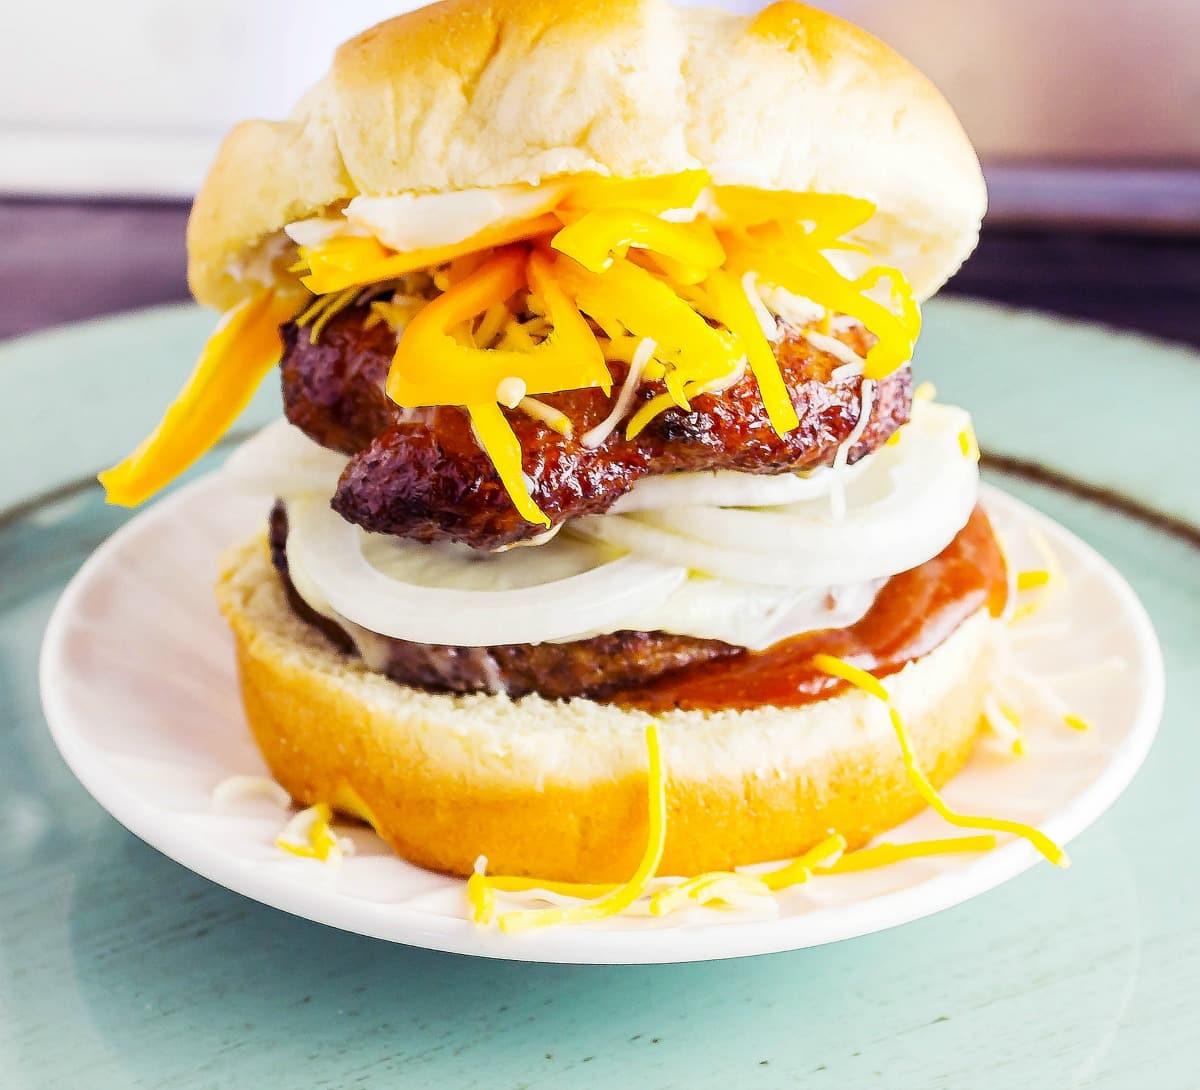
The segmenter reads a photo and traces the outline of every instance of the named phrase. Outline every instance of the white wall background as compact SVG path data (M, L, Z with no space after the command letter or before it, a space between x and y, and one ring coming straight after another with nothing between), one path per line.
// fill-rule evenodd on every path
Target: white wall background
M0 42L0 192L186 196L198 183L223 132L242 116L283 116L303 89L326 69L335 42L411 5L399 0L74 0L6 0ZM826 5L871 28L924 68L951 98L987 160L1200 164L1200 0L827 0ZM759 5L731 0L727 7L753 9Z

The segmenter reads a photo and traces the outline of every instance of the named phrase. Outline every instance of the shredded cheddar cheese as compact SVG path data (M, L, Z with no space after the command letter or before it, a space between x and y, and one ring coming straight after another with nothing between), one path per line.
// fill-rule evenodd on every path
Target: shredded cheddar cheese
M762 882L753 876L732 872L712 872L691 878L659 891L652 896L649 903L649 913L659 916L669 914L686 906L689 901L698 905L705 905L720 901L727 901L738 895L760 896L770 893Z
M506 893L520 893L539 891L584 899L591 899L604 896L621 887L619 883L577 883L526 877L484 875L480 872L480 876L486 877L486 886L495 892Z
M314 859L329 863L339 863L351 847L351 842L339 839L331 828L332 809L327 803L318 803L296 814L274 842L276 847L298 857Z
M631 418L626 427L626 438L632 439L639 435L652 420L660 414L676 405L676 399L669 393L663 393L655 397L641 407Z
M911 859L951 853L987 852L996 847L998 838L992 834L924 840L898 844L886 842L843 855L829 864L820 868L819 873L832 874L841 874L876 868Z
M648 764L648 836L643 856L633 876L626 883L582 883L486 874L486 860L481 856L467 882L467 900L473 921L483 927L495 923L508 934L549 926L592 921L620 915L649 894L645 909L651 916L664 916L689 906L739 905L749 898L766 898L822 875L833 875L878 867L905 860L948 853L986 851L996 846L996 835L988 834L896 844L886 842L846 854L846 838L833 832L808 852L774 869L752 873L745 870L708 872L668 884L650 892L666 841L666 774L661 758L656 726L652 723L646 729ZM498 912L498 899L502 895L547 895L579 899L579 904ZM864 671L859 679L872 695L887 694L880 683ZM997 823L995 827L1010 830L1019 823ZM856 668L844 663L846 672L857 678Z
M346 780L339 780L335 786L334 794L331 800L331 805L342 812L352 815L365 822L377 833L382 828L382 824L372 809L354 786Z
M391 299L372 300L369 305L370 312L364 323L364 328L371 328L380 322L385 322L392 331L398 333L402 331L417 311L425 304L426 300L418 297L399 298L395 297Z
M648 762L648 825L647 842L641 861L629 881L611 890L592 902L575 906L515 911L502 914L497 919L500 929L510 934L558 924L585 922L619 914L640 898L656 872L664 850L666 834L666 779L663 771L657 725L653 722L647 725L645 734Z
M975 435L973 427L968 424L958 435L960 449L964 457L976 462L980 461L981 453Z
M599 424L585 432L580 441L584 447L594 448L602 445L616 429L629 411L646 367L650 362L657 346L652 339L644 338L639 342L629 362L629 369L622 384L620 392L608 415Z
M1020 719L1012 709L1006 705L999 704L990 693L984 700L984 720L996 735L1008 744L1011 751L1015 756L1022 756L1024 752L1024 741L1020 731Z
M845 851L847 842L841 834L831 833L827 838L803 855L776 870L757 875L768 890L773 892L785 889L808 881L816 869L829 869Z
M1040 590L1041 594L1033 600L1021 603L1013 611L1008 623L1014 624L1024 620L1040 611L1053 596L1065 586L1066 581L1056 554L1043 534L1031 528L1028 535L1042 559L1045 568L1019 572L1016 577L1017 591Z
M493 400L499 384L509 378L521 378L530 394L591 387L611 388L611 378L596 339L577 309L555 281L547 258L515 248L505 249L425 306L410 322L401 335L387 383L387 394L400 406L410 408L438 405L466 405ZM529 284L546 303L553 330L545 340L526 351L487 350L461 344L451 332L508 299Z
M359 288L351 288L329 295L318 296L312 304L294 320L299 327L309 327L310 343L317 344L326 325L338 314L354 303L360 293Z
M781 437L799 426L799 420L773 350L747 291L746 276L740 280L715 269L705 282L712 309L712 316L723 323L734 335L758 384L761 396L773 428Z
M750 270L795 294L812 299L857 319L878 338L865 359L865 375L876 380L887 376L909 360L920 328L920 315L910 287L898 270L877 265L854 281L842 275L814 245L807 232L792 225L779 225L738 234L720 233L728 258L727 266L738 275ZM866 294L876 288L885 279L892 289L893 307L887 306Z
M522 398L517 407L533 418L543 423L559 434L568 439L572 438L574 434L573 424L566 414L542 401L527 396Z
M489 348L501 333L509 317L509 310L501 303L497 303L487 309L480 319L473 338L476 346L480 348Z
M656 396L642 406L631 418L626 427L626 437L633 440L658 415L674 407L690 408L690 405L680 406L680 396L670 392ZM689 400L706 393L717 392L725 388L739 377L739 372L735 372L724 379L706 383L695 383L687 385L682 392L685 400ZM653 361L646 366L644 373L648 372L652 366Z
M625 883L572 883L522 877L486 876L479 867L468 883L467 896L473 920L483 925L499 921L507 931L604 918L628 911L659 917L690 907L749 908L785 890L822 877L846 874L906 861L954 853L987 852L997 847L999 833L1007 833L1026 840L1052 864L1065 868L1071 862L1063 849L1036 827L1016 820L963 814L949 806L920 767L909 732L883 681L867 671L835 656L816 655L813 661L818 668L855 686L883 704L898 742L908 779L929 807L949 824L975 831L970 835L896 843L884 841L847 853L845 838L835 831L803 855L769 869L753 868L709 872L682 879L654 878L667 834L665 804L666 774L655 743L649 759L648 791L651 820L645 854L634 878ZM1015 707L989 694L985 701L984 717L1000 725L998 733L1014 740L1014 751L1020 753L1022 717ZM578 899L581 904L503 913L498 911L498 900L505 895ZM1057 717L1075 730L1089 729L1089 723L1079 715L1059 712ZM1043 555L1056 567L1048 545L1043 545ZM648 750L652 750L650 726L647 731Z
M1069 865L1069 858L1063 849L1038 829L1020 821L960 814L947 804L919 766L911 741L901 716L881 682L868 672L832 655L816 654L813 663L824 672L844 680L881 701L886 707L900 747L906 771L910 782L924 801L948 823L965 828L985 829L1013 834L1025 839L1051 863L1065 867Z

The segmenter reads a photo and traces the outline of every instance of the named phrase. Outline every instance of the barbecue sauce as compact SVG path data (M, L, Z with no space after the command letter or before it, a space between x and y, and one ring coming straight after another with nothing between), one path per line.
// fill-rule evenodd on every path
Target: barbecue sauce
M605 702L649 711L747 709L765 706L794 707L837 695L848 685L813 666L813 655L824 653L843 658L881 678L900 670L908 663L930 653L952 635L962 623L985 606L996 617L1003 611L1009 591L1005 561L987 516L977 507L961 532L937 557L886 582L867 614L852 626L799 635L760 652L746 652L726 659L687 667L608 697Z

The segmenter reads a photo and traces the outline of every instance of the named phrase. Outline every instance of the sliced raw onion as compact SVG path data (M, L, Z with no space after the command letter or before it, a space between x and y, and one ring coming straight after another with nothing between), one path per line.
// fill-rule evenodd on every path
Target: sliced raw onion
M372 632L414 642L462 646L488 646L515 643L540 643L586 631L615 631L626 617L661 603L687 578L685 569L631 555L609 560L606 550L593 551L594 565L574 574L504 591L405 583L373 566L364 555L362 531L342 519L322 500L303 498L289 504L288 561L300 571L302 581L313 588L337 614ZM457 570L488 567L495 573L510 557L523 564L538 550L521 550L467 561L460 555L448 565ZM396 554L412 553L414 568L427 567L435 549L390 538L386 547ZM393 554L392 563L404 566L400 557Z
M609 510L611 514L624 514L687 505L700 505L718 507L770 507L828 496L837 481L837 471L829 467L820 467L806 473L787 473L776 475L762 475L723 470L676 473L643 478ZM842 470L847 484L865 470L870 460L869 456Z
M752 650L763 650L780 641L807 632L848 626L858 622L873 604L883 579L844 587L767 587L729 580L691 577L660 606L639 612L627 618L621 627L635 631L665 631L702 639L713 639Z
M844 585L889 576L921 564L939 553L967 522L978 495L978 466L960 448L959 435L969 424L969 416L960 409L919 402L899 444L876 451L861 474L847 489L845 517L833 522L827 504L809 500L763 511L702 506L673 507L626 516L602 515L576 520L573 530L636 553L718 577L769 585Z
M322 447L285 419L280 419L263 429L238 447L227 460L222 471L247 490L285 497L312 495L328 498L333 495L349 458L345 455Z

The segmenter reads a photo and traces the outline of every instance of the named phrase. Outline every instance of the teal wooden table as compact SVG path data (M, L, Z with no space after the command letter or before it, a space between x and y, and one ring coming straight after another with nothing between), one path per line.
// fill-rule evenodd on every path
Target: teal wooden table
M34 671L42 629L59 590L93 547L129 516L105 507L89 476L139 437L183 376L212 318L177 306L0 345L4 398L0 436L0 1077L4 1090L157 1087L192 1090L346 1087L716 1087L941 1088L1144 1087L1179 1090L1200 1086L1200 872L1194 860L1200 815L1200 414L1200 357L1150 342L965 303L932 304L918 362L919 374L974 411L993 479L1087 538L1126 575L1152 613L1169 668L1166 721L1146 766L1122 800L1073 846L1069 873L1040 867L978 900L900 929L823 948L738 961L665 967L559 967L480 961L383 944L289 917L217 887L162 857L121 829L78 787L53 748L40 711ZM276 412L277 395L266 391L249 409L242 430Z

